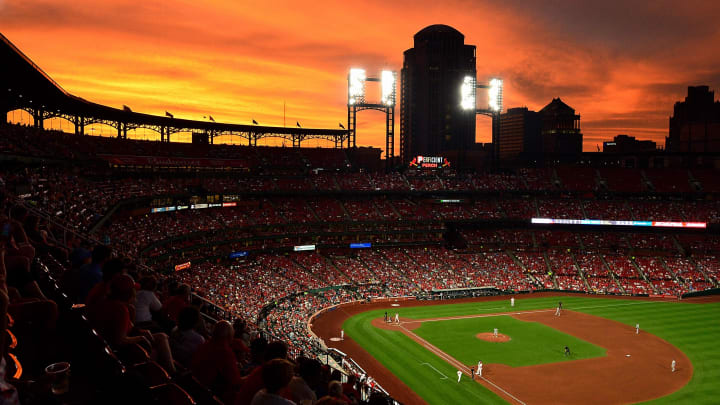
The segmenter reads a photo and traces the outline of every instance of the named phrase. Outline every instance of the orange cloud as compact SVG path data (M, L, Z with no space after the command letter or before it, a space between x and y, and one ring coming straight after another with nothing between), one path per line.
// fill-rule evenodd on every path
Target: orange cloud
M346 76L348 68L361 65L371 71L389 68L400 70L403 51L412 46L412 35L425 26L436 23L450 24L465 34L467 43L477 45L478 80L497 75L505 79L505 106L540 109L554 97L560 97L580 113L586 150L595 150L595 144L622 132L662 143L674 102L683 99L687 85L705 84L720 90L720 54L711 51L720 45L720 32L715 28L720 9L714 2L656 2L592 1L526 2L511 0L500 4L488 1L412 1L347 3L323 0L310 2L290 1L263 2L219 0L200 2L177 0L135 2L124 0L62 2L58 0L0 0L0 23L4 34L67 90L86 99L118 107L127 104L135 111L159 114L172 110L176 117L200 119L207 113L222 121L248 123L254 119L266 125L282 125L284 103L289 124L300 121L304 127L335 127L346 120ZM384 118L370 112L358 116L358 144L384 147ZM478 119L478 141L489 142L490 126L482 117Z

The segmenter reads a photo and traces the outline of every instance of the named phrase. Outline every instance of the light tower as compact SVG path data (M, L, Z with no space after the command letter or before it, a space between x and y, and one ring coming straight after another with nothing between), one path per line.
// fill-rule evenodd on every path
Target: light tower
M349 70L348 79L348 101L347 105L348 109L348 147L356 147L356 132L357 112L364 110L376 110L384 113L386 118L386 144L385 155L387 164L390 165L394 156L394 121L396 97L396 82L397 74L395 71L383 70L379 78L375 77L367 77L365 69L355 68ZM368 102L365 97L366 95L366 82L380 82L381 92L381 97L379 102Z
M490 116L492 120L492 132L493 158L497 158L499 145L498 138L500 130L499 126L500 122L499 118L503 108L503 80L499 78L491 78L487 84L477 84L476 79L470 76L466 76L461 86L460 93L460 107L464 110L470 111L475 109L475 114ZM488 89L488 104L486 108L477 109L476 98L476 88Z

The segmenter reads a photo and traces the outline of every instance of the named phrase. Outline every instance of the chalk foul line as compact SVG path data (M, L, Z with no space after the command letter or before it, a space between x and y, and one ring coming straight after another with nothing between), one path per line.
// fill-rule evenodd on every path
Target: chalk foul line
M400 324L400 326L404 331L427 349L459 370L469 375L471 374L471 369L433 345ZM522 405L526 405L526 403L522 401L507 391L492 382L484 377L481 378L506 395Z
M429 363L425 362L426 363L419 363L422 365L426 365L434 370L439 374L443 376L442 380L443 379L448 379L448 377Z

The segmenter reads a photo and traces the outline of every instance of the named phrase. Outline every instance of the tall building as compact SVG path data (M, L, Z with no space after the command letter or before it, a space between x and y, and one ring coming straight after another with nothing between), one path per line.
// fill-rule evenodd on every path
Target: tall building
M535 111L530 110L526 107L519 108L510 108L504 113L500 114L499 121L500 119L498 135L496 140L497 144L497 154L500 159L508 159L520 157L531 157L541 153L540 134L541 123L539 113Z
M575 114L575 110L566 104L559 98L555 98L539 112L541 119L541 129L540 133L543 153L548 154L562 155L579 154L582 152L583 137L580 131L580 115Z
M674 106L674 114L669 120L669 135L666 139L666 150L670 152L720 152L720 101L714 101L714 92L710 91L708 86L690 86L688 90L688 95L683 102L676 102Z
M456 151L461 161L465 151L475 144L475 110L462 110L461 105L461 86L466 75L476 79L476 46L464 45L464 35L455 29L446 25L430 25L414 35L414 47L405 51L402 71L400 133L401 140L400 147L402 163L407 163L416 155L440 156L446 151Z

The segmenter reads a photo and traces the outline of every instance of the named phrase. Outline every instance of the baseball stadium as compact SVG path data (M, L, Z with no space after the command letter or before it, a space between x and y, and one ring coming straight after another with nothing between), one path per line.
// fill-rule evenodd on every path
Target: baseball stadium
M434 404L717 404L720 394L720 153L710 151L606 153L560 152L506 160L502 144L515 117L503 107L503 79L476 79L474 52L454 28L437 24L418 31L401 73L348 67L347 92L337 102L347 105L347 122L333 129L229 123L150 114L94 103L65 90L5 36L0 34L0 106L6 117L0 125L0 166L2 239L0 305L2 316L0 403L17 404ZM409 105L400 109L400 154L394 154L396 87L413 106L445 102L456 109L444 116L459 133L470 130L474 145L476 119L491 121L494 146L468 146L461 137L443 136L444 141L427 141L437 128ZM473 54L470 71L442 65L454 74L450 91L425 89L421 65L426 44L459 42L455 50ZM559 147L580 135L579 114L557 97L538 113L542 139ZM386 149L357 146L364 109L384 114ZM709 92L714 114L704 122L710 136L719 136L720 104L706 86L695 86L688 93ZM380 82L378 94L371 93L365 82ZM310 139L325 144L308 148ZM191 142L177 141L183 133Z

